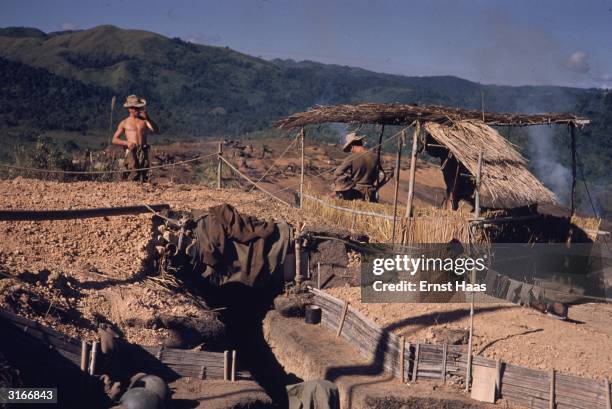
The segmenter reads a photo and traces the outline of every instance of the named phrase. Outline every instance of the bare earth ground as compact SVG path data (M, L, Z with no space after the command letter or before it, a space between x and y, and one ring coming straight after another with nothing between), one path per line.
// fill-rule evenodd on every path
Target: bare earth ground
M159 344L168 335L165 329L159 327L156 318L161 314L202 319L215 319L210 313L186 296L170 292L134 276L147 268L147 260L154 251L149 244L153 236L151 215L140 215L58 221L24 222L0 222L0 306L55 328L70 335L93 339L96 323L105 317L123 330L128 341L148 345ZM61 183L18 178L11 181L0 181L0 209L70 209L143 204L166 203L178 210L203 209L226 202L235 205L240 211L266 219L285 220L295 225L303 219L298 213L257 193L250 194L234 189L217 190L199 186L185 185L154 186L125 182L102 183L92 182ZM27 281L11 278L20 275Z
M491 358L499 358L506 362L532 368L545 369L554 368L564 373L602 380L612 378L612 304L597 304L591 303L570 307L569 316L572 321L566 322L553 319L531 309L508 304L480 304L475 307L473 353ZM348 302L380 325L405 336L408 341L440 342L434 335L439 328L467 329L469 325L469 304L362 304L359 287L346 287L325 290L332 295Z

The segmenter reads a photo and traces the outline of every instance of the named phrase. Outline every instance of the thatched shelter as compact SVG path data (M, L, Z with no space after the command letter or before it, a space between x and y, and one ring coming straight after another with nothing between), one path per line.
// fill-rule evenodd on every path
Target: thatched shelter
M521 114L513 113L493 113L473 110L436 106L423 106L411 104L382 104L365 103L354 105L318 106L307 111L293 114L276 122L275 126L281 129L286 129L329 122L398 125L408 125L417 120L423 122L445 123L462 120L477 120L492 126L520 126L554 124L577 125L582 125L590 123L588 119L565 113Z
M288 129L330 122L408 126L418 122L437 143L444 147L476 178L478 159L481 152L483 159L480 186L485 204L491 207L515 207L538 203L556 203L556 196L540 182L527 168L527 162L506 139L491 126L522 126L560 124L570 128L572 137L572 154L574 150L574 128L590 123L588 119L570 114L562 113L527 114L507 113L492 113L483 111L435 106L423 106L407 104L377 104L366 103L354 105L319 106L304 112L296 113L278 121L275 126L280 129ZM415 131L415 145L417 136Z
M514 207L536 203L556 203L556 196L540 182L526 167L526 161L514 148L508 141L493 128L481 122L469 120L464 120L447 124L425 122L424 128L433 138L436 142L448 148L458 161L464 165L472 175L476 175L479 155L482 151L483 162L481 176L481 193L486 204L490 207Z

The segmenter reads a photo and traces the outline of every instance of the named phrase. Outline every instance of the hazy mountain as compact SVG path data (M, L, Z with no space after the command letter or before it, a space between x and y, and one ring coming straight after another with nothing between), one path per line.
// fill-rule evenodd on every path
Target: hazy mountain
M168 137L233 135L267 128L277 118L314 105L369 101L438 104L480 109L483 96L485 110L526 112L569 111L589 116L594 121L578 142L588 179L609 183L608 172L612 150L612 95L602 90L547 86L516 87L479 84L452 76L412 77L377 73L358 68L305 61L280 60L266 61L222 47L199 45L141 30L126 30L111 26L100 26L87 30L46 33L34 28L0 28L0 128L34 133L52 130L78 130L84 133L107 128L110 99L115 94L120 104L128 93L143 95L150 101L150 109ZM566 145L554 143L551 148L551 160L568 161ZM526 147L530 136L519 130L514 133L514 140ZM524 149L526 154L542 155L542 151Z

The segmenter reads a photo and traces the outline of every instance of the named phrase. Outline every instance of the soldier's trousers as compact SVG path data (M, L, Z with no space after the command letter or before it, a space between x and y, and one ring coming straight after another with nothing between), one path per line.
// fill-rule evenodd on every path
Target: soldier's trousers
M137 145L132 150L126 149L126 154L124 164L126 171L122 175L124 180L128 180L144 182L148 181L148 169L150 165L149 155L150 147L149 145Z

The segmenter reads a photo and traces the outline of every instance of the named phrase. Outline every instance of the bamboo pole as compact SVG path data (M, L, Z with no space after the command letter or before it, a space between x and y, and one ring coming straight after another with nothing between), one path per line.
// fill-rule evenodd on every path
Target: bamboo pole
M301 149L301 160L300 183L300 195L299 202L300 200L299 206L301 210L303 206L303 200L304 178L304 167L305 143L304 138L305 140L305 134L304 127L301 127L300 135Z
M396 167L395 175L394 198L393 222L392 233L392 238L391 242L395 244L396 230L397 212L398 202L399 184L400 176L401 154L403 142L406 137L406 129L402 130L402 135L398 138L397 145L397 150L395 167Z
M111 100L110 118L109 125L109 146L112 145L113 133L114 135L113 128L113 118L114 110L116 102L116 96L113 96Z
M238 351L234 350L232 352L232 356L231 375L231 382L235 382L236 380L237 360L237 352Z
M349 303L348 301L345 301L344 306L340 320L336 336L339 337L341 334L346 317L348 309Z
M227 351L224 351L223 372L223 380L226 381L228 380L228 376L229 358L229 351L225 350Z
M441 377L443 381L443 383L446 383L446 379L447 359L447 352L448 344L445 342L443 345L443 349L442 353L443 355L442 360Z
M550 369L550 373L549 400L549 409L555 409L556 406L555 401L555 385L556 381L555 370L556 369L552 368Z
M91 375L95 375L98 347L98 341L94 341L92 344L90 360L89 373Z
M607 409L612 409L612 402L611 391L610 382L607 378L605 381L606 405L607 407Z
M477 165L477 170L475 186L475 204L474 208L475 218L480 218L480 195L481 175L482 167L483 153L481 150L479 153Z
M406 216L407 220L408 218L406 239L409 241L410 239L410 228L411 222L413 201L416 170L417 153L418 139L420 132L420 122L416 121L413 133L413 137L412 146L410 167L409 180L408 199L407 197Z
M404 374L405 370L405 340L403 336L399 336L400 348L400 360L399 358L400 366L400 379L403 384L405 382L405 378Z
M155 212L171 208L168 204L149 205L100 208L81 209L59 210L0 210L0 221L30 221L53 220L64 220L114 216L129 215L133 215L145 213L150 213L152 208Z
M301 246L300 239L299 235L296 235L295 240L295 279L294 279L296 287L299 289L301 282L302 277L301 274Z
M569 126L571 144L570 145L571 150L572 168L572 174L571 195L570 210L572 217L575 213L575 201L576 179L576 169L577 167L576 150L575 125L571 122Z
M416 343L415 355L413 365L412 378L412 382L416 382L417 378L418 368L420 349L420 341Z
M222 188L222 166L223 160L222 162L223 148L223 143L220 141L218 144L218 149L217 153L218 157L217 170L217 188L220 189Z
M468 352L467 360L465 389L467 393L470 388L471 379L472 371L472 356L473 334L474 307L474 293L472 290L471 295L470 314L469 329Z
M82 371L86 373L87 372L88 354L88 349L89 349L87 341L83 340L81 344L81 356L80 367L81 371Z

